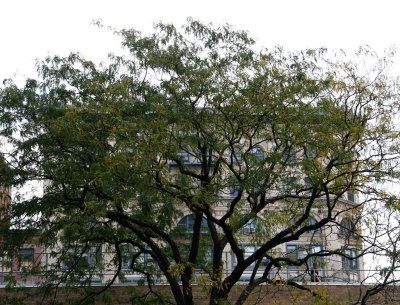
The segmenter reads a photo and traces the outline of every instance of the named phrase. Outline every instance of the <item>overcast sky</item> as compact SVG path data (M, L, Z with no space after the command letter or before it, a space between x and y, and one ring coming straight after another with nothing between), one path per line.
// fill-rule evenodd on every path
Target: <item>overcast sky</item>
M95 19L101 19L105 25L117 28L133 27L146 33L151 31L153 22L158 21L172 22L181 26L188 16L207 22L232 24L238 29L248 30L261 46L270 48L278 44L287 49L298 49L322 47L339 48L349 51L361 45L369 45L379 53L394 45L400 48L400 20L399 16L400 0L381 0L377 1L367 0L274 0L254 1L220 0L185 1L173 0L115 0L111 1L97 0L2 0L0 7L0 80L11 77L20 80L28 76L35 76L34 71L35 59L44 57L49 54L67 55L70 51L79 51L86 57L97 62L103 60L110 51L117 52L119 47L119 39L108 32L97 28L90 23ZM396 74L400 63L400 54L396 54Z

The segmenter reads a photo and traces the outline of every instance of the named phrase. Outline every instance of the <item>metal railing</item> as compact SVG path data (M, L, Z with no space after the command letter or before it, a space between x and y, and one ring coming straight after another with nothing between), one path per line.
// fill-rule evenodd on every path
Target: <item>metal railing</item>
M373 272L378 275L379 270L351 269L346 270L340 269L325 268L315 269L312 271L297 267L289 267L278 269L271 269L267 279L272 280L293 280L298 282L307 283L317 282L326 283L331 283L356 284L361 282L365 279L365 275ZM0 264L0 285L6 285L11 282L16 283L21 286L35 286L40 284L43 280L47 279L47 274L54 271L52 266L49 262L51 261L49 253L41 253L39 261L33 262L33 266L40 267L41 274L30 274L29 270L20 270L10 267L10 264ZM143 275L133 272L126 268L117 279L116 283L125 285L130 284L132 285L141 283L144 279ZM98 268L93 277L92 283L100 285L106 284L115 274L113 269ZM194 269L193 283L200 284L208 280L208 275L204 270ZM228 276L234 267L229 253L225 253L224 275ZM251 267L244 271L238 283L246 283L253 277L253 269ZM161 276L153 275L153 284L167 284L166 280ZM265 270L261 269L255 274L255 278L260 278ZM314 276L312 272L317 273L317 277ZM62 268L60 268L60 274L62 274Z

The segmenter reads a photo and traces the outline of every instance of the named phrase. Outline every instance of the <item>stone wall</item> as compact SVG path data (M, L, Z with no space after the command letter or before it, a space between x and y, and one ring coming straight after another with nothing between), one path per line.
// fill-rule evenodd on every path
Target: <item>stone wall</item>
M279 305L301 305L305 304L326 305L361 304L359 298L368 287L356 285L324 285L319 284L311 286L306 286L312 291L320 295L320 299L311 297L309 292L286 286L262 286L253 292L246 304ZM142 299L136 297L148 293L147 287L142 286L112 286L106 293L100 296L94 296L87 299L88 303L83 304L93 304L98 305L115 304L126 305L143 304ZM37 288L24 288L18 291L0 288L0 304L36 305L42 300L43 292ZM400 287L392 286L369 300L367 304L372 304L376 305L385 304L400 304ZM65 288L59 288L57 291L51 290L47 301L52 300L54 296L57 301L72 301L83 297L85 292L81 289L76 289L68 292ZM207 304L207 291L202 286L193 286L195 300L195 304L202 305ZM153 286L154 291L161 294L170 295L169 286ZM236 286L232 292L232 300L236 300L244 286ZM99 287L94 290L97 292L101 289ZM51 303L45 302L42 304L49 304ZM152 297L148 296L147 301Z

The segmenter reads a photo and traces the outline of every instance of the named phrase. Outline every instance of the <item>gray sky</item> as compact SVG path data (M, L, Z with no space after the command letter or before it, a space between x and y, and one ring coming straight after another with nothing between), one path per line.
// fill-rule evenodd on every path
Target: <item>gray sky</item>
M360 45L369 45L376 51L382 54L384 49L394 45L400 48L400 20L398 16L400 1L394 0L381 0L377 1L367 0L252 0L245 1L229 0L205 0L199 1L185 0L115 0L111 1L99 0L8 0L2 0L0 8L0 80L11 77L20 80L27 76L35 76L34 70L35 59L44 57L49 54L67 55L70 51L79 51L86 57L97 62L103 60L110 51L117 51L119 47L119 39L110 33L90 25L93 19L102 19L104 24L117 28L132 27L149 33L154 21L174 22L177 26L183 24L188 16L207 22L232 24L238 29L248 30L261 46L270 48L278 44L290 50L319 47L340 48L347 51L353 50ZM396 54L396 74L400 74L400 54Z

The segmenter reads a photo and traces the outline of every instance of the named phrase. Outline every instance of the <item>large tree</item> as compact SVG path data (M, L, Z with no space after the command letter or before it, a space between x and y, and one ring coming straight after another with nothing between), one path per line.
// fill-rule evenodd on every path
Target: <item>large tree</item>
M28 79L22 89L7 80L0 92L0 109L1 135L8 141L7 164L1 183L18 187L31 183L44 186L44 192L30 196L14 196L6 226L2 226L2 249L13 257L21 244L34 241L45 246L48 260L30 270L42 274L41 285L55 289L61 285L90 287L94 278L113 272L105 288L126 274L126 268L143 275L150 288L155 280L168 283L176 304L193 304L192 284L195 280L207 287L210 305L227 301L232 289L250 269L243 291L233 303L241 305L258 285L279 283L304 288L301 283L310 279L312 269L323 269L330 260L341 260L350 266L365 254L388 255L391 263L379 279L384 284L390 281L398 264L396 234L389 241L376 238L384 232L394 232L396 226L386 225L375 211L395 215L398 209L397 197L381 187L397 178L399 151L395 121L398 109L396 88L386 73L386 59L379 59L371 52L362 48L357 56L349 59L343 54L329 54L323 49L289 53L277 48L272 50L258 49L248 34L225 26L217 28L190 19L181 32L170 24L157 24L155 34L146 37L134 29L118 31L126 51L124 56L111 55L105 64L97 65L76 53L66 57L50 57L38 63L39 79ZM303 248L284 248L289 244L300 240ZM382 285L368 291L367 296L380 291ZM286 270L296 270L296 277L291 279ZM88 289L90 296L100 291ZM232 267L226 267L228 255ZM161 303L162 296L153 291Z

